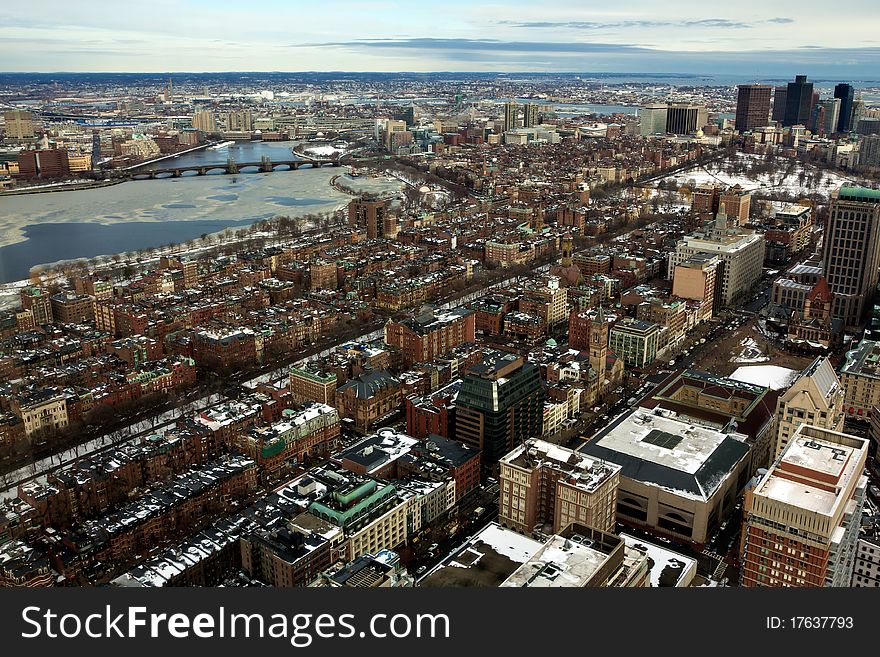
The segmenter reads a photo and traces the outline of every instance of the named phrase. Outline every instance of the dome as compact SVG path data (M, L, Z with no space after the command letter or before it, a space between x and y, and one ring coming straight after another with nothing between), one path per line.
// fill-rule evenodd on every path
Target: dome
M422 186L419 190L420 193L425 194L429 193L431 191L429 187L427 186Z
M550 337L546 342L546 346L549 347L554 347L559 346L557 342L554 338Z

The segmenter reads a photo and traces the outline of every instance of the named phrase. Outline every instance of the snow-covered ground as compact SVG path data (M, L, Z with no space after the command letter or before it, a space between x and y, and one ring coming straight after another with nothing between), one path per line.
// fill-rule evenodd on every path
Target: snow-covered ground
M857 177L839 172L818 169L796 162L791 173L786 175L790 162L779 158L776 173L752 173L748 172L734 173L734 169L727 161L713 162L705 168L701 166L680 172L662 179L664 181L674 180L678 185L686 184L690 186L711 183L719 183L730 186L737 184L750 191L767 193L784 192L795 194L808 194L816 192L826 195L844 184L853 184L859 182ZM749 154L737 153L738 164L747 163L751 160L756 164L762 163L763 157ZM803 183L799 176L804 173Z
M320 146L315 146L304 149L304 154L319 157L331 157L337 154L345 152L344 150L330 145L324 145Z
M741 366L729 377L735 380L777 390L781 390L789 387L800 374L798 371L783 367L771 365Z
M753 337L748 337L743 339L740 343L742 347L740 354L731 358L731 362L740 363L756 363L765 362L770 360L769 356L765 355L763 351Z

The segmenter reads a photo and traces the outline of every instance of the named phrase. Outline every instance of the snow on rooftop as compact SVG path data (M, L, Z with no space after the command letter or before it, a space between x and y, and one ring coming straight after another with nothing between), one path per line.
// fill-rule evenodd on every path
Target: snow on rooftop
M696 574L696 560L658 545L621 532L620 537L628 546L647 553L649 560L649 570L650 586L655 587L686 587ZM662 577L665 571L667 577Z
M798 371L783 367L771 365L741 366L729 377L735 380L776 390L788 388L800 375Z
M727 437L728 435L710 428L681 421L669 413L663 415L642 411L635 411L608 432L598 443L602 447L690 474L696 473ZM671 447L644 440L653 432L661 432L681 439Z
M526 563L542 546L536 541L511 530L505 529L496 523L492 523L474 537L473 545L477 546L482 543L488 546L498 553L517 563Z

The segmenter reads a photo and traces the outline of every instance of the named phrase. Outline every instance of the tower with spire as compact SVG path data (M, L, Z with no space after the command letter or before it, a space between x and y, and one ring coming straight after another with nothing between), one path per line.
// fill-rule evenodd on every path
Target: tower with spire
M590 324L589 350L590 358L590 365L600 379L600 384L605 375L608 347L609 330L601 303L596 316Z

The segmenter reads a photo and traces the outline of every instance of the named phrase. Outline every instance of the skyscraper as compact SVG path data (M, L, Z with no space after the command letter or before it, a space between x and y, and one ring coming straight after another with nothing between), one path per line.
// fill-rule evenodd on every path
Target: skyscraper
M639 110L640 126L640 135L646 136L666 133L667 118L668 106L664 103L662 104L647 105Z
M785 111L783 122L783 126L806 125L810 119L813 101L813 84L807 81L807 76L803 75L797 75L794 82L788 83L787 87Z
M797 427L783 453L752 489L747 489L743 506L744 518L741 542L741 585L748 587L842 587L850 585L868 479L863 473L868 451L868 439L804 424Z
M735 129L741 132L767 125L770 115L771 93L770 85L751 84L753 85L739 85L735 119Z
M860 326L869 307L878 281L878 266L880 262L880 190L844 186L832 194L824 241L823 258L825 277L835 297L834 317L842 320L847 328L855 329Z
M531 103L526 103L523 108L523 127L533 127L537 125L538 121L538 105Z
M513 102L507 102L504 106L504 131L516 129L517 125L518 105Z
M814 109L815 125L812 127L817 134L829 135L839 131L838 129L841 103L840 99L834 98L820 100Z
M836 131L842 133L851 131L851 116L854 97L854 90L852 86L841 82L834 87L834 98L839 99L840 103L838 122Z
M667 109L667 117L666 132L673 134L692 134L706 125L708 118L708 112L706 106L684 103L669 103Z
M543 412L544 392L538 368L534 363L524 361L520 355L496 351L486 351L482 362L472 366L463 380L456 403L456 439L482 451L482 463L489 465L496 464L502 456L527 439L541 436L543 427Z
M785 115L787 96L787 86L779 86L774 88L772 115L772 121L781 123L784 121Z
M864 101L860 98L856 98L853 102L850 114L850 122L849 131L857 131L859 123L863 117L866 110Z
M250 110L229 111L226 116L226 129L229 131L241 131L248 132L253 130L253 119Z

